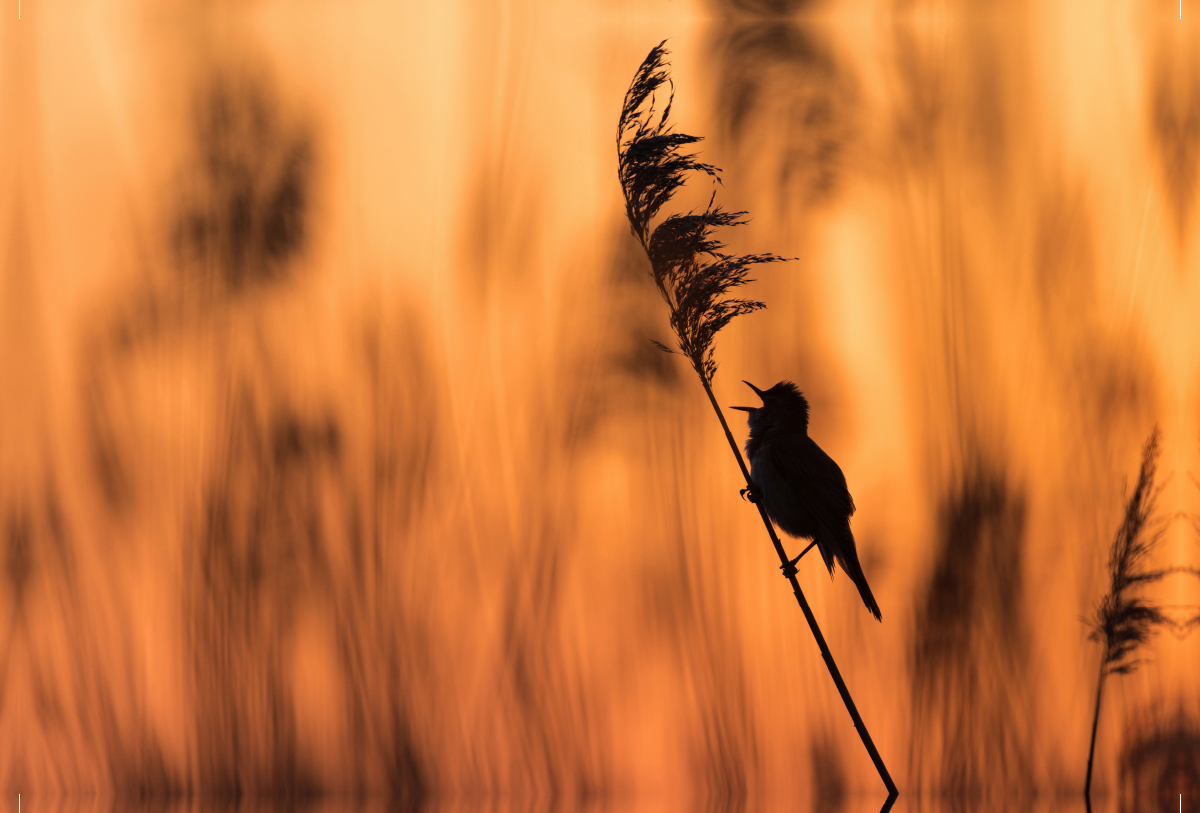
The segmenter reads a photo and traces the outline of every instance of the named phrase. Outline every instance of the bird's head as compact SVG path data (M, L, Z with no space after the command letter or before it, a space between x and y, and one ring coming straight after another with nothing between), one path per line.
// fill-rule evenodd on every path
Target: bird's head
M776 426L807 429L809 414L809 406L807 400L792 382L783 380L764 392L748 382L744 382L759 396L763 403L761 407L736 406L731 408L748 412L748 422L753 433L767 430Z

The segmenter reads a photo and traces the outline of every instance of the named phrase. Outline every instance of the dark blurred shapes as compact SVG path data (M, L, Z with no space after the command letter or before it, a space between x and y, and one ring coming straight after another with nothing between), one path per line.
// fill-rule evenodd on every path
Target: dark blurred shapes
M933 572L917 608L915 638L912 651L914 718L913 759L919 776L923 767L940 776L940 790L949 796L980 797L991 787L1004 787L1015 793L1032 789L1027 672L1028 631L1022 610L1023 589L1021 565L1025 528L1025 503L1023 495L1012 490L1001 468L976 461L940 500ZM923 760L936 760L940 751L940 765L922 765ZM926 732L935 742L922 742ZM937 751L926 750L939 743Z
M76 587L76 565L75 552L69 536L66 519L58 489L53 480L48 480L43 492L44 500L47 544L46 548L47 558L64 587L70 592Z
M1149 123L1152 150L1156 155L1179 242L1183 243L1187 236L1187 227L1196 194L1198 169L1200 165L1200 64L1194 50L1182 51L1166 43L1159 43L1149 75L1152 87L1148 95L1150 99Z
M341 434L337 424L330 418L306 425L294 415L285 413L277 418L271 427L271 443L275 465L281 468L291 463L302 465L327 455L330 460L337 460L340 454Z
M841 754L831 733L825 732L814 737L810 745L810 761L813 780L812 787L811 810L815 813L838 813L846 807L848 794L846 773Z
M266 792L279 796L307 796L318 790L310 768L301 757L286 657L299 605L331 576L320 520L319 482L327 464L330 420L321 418L312 425L285 410L264 411L250 386L243 386L230 398L222 459L205 489L203 520L196 542L194 580L185 586L185 613L191 630L199 764L198 787L207 795L230 798Z
M1124 454L1124 440L1132 433L1139 433L1160 414L1156 401L1158 366L1150 358L1133 319L1114 325L1096 317L1105 295L1097 274L1106 261L1099 247L1100 236L1091 200L1078 179L1061 178L1048 185L1039 202L1033 271L1036 288L1040 343L1047 361L1057 370L1053 380L1083 428L1086 441L1079 446L1080 475L1076 483L1082 501L1091 503L1097 490L1107 490L1115 475L1111 461ZM1128 318L1134 315L1133 301L1123 306Z
M1200 811L1200 733L1193 721L1181 708L1171 720L1137 721L1129 727L1130 734L1120 756L1120 813L1173 813L1182 809L1186 813Z
M894 33L895 54L893 71L896 81L895 91L898 95L892 139L896 153L903 167L919 178L936 177L938 161L943 155L945 131L953 110L945 65L935 53L931 53L907 27L897 27Z
M232 293L255 284L283 280L289 265L305 248L308 231L313 158L312 135L309 128L286 118L264 83L246 76L217 75L199 102L196 117L198 156L194 186L186 197L173 234L179 264L189 272L221 282Z
M804 203L820 201L836 190L845 148L857 129L853 121L858 101L851 79L838 65L819 26L781 17L764 19L758 16L734 16L719 31L714 50L720 58L717 110L733 143L753 156L769 148L778 178L777 192L782 205L798 196ZM764 128L781 139L781 143L764 142Z
M1018 607L1021 596L1020 554L1024 524L1024 500L1010 493L1002 474L980 466L971 472L942 500L938 513L938 535L934 574L925 595L920 628L918 662L944 663L954 658L957 649L971 638L980 615L997 615L997 629L1007 641L1019 627Z
M710 5L719 12L723 12L733 19L738 19L742 15L760 18L787 18L799 12L813 8L817 3L813 0L710 0Z
M681 382L678 360L660 349L652 342L671 339L661 330L662 301L648 282L652 280L650 268L637 242L623 228L615 241L611 275L613 282L613 316L617 323L612 330L613 362L617 370L637 379L676 389Z
M0 509L6 517L0 528L0 541L3 545L4 575L19 615L23 611L28 589L36 579L46 579L71 591L75 587L76 572L75 555L63 515L57 486L53 477L47 477L42 489L25 490L30 484L10 485L7 491L0 487Z
M430 493L430 481L434 468L434 450L442 430L435 402L435 374L426 351L429 340L415 314L408 312L400 315L395 324L384 325L377 314L362 314L362 355L368 389L372 400L370 434L373 458L370 472L372 546L377 552L386 543L382 536L385 525L405 541L416 514ZM336 436L339 450L345 443L341 433L327 434L327 444Z
M112 390L113 382L106 377L103 370L88 363L83 372L83 422L88 454L97 485L107 507L115 513L127 508L133 496L132 482L122 455L123 446L113 414L113 402L120 394ZM94 347L87 351L96 365L102 360Z
M552 807L523 806L513 802L477 803L446 803L423 805L419 808L398 805L393 799L379 795L336 795L285 797L256 796L237 799L212 799L177 796L148 795L144 797L112 799L102 795L50 795L25 793L23 809L35 810L39 813L409 813L418 809L432 813L524 813L529 810L550 811ZM603 813L603 807L590 813Z
M891 137L897 160L946 195L957 195L959 188L972 199L972 210L999 219L1014 191L1011 178L1026 150L1025 136L1033 125L1034 107L1030 104L1025 77L1013 73L1012 51L1022 46L1017 27L1007 23L1004 16L968 17L949 39L930 37L917 26L897 25L894 30L893 82L888 83L896 95ZM974 185L970 179L986 179L985 185Z
M304 749L295 710L295 678L290 668L304 613L315 611L329 621L339 689L324 700L346 716L348 741L346 788L387 793L395 810L415 810L430 793L431 775L413 719L416 685L429 669L430 645L414 614L411 525L425 498L438 430L429 365L422 353L422 332L405 319L396 333L368 308L362 315L366 395L357 424L323 407L301 407L248 376L228 382L225 417L216 432L220 445L215 463L207 473L199 514L192 530L182 598L190 649L198 759L194 787L206 795L239 799L262 794L303 801L325 787Z
M367 310L362 319L365 370L371 402L364 492L352 487L349 428L328 420L310 423L311 453L322 455L328 466L340 460L335 481L346 498L338 523L344 530L351 567L333 569L326 590L336 627L339 664L347 686L343 702L350 725L355 787L381 786L398 811L415 810L425 803L432 791L436 767L430 764L414 714L419 705L416 686L430 671L432 642L418 619L420 600L408 576L417 570L414 525L428 497L435 464L433 455L441 430L435 399L435 379L425 349L428 341L413 313L402 313L394 324L384 324L377 311Z
M127 799L170 798L182 792L182 784L166 762L157 733L142 714L133 651L126 641L102 643L90 590L80 588L76 572L76 543L64 516L57 481L49 476L41 489L21 495L28 482L0 496L9 503L7 574L12 583L17 606L7 635L0 636L0 708L6 708L4 701L10 682L28 689L27 712L40 736L29 738L30 760L53 759L61 793L78 789L80 763L91 760L100 774L93 778ZM46 641L36 636L48 610L47 596L54 598L49 610L68 636L72 661L67 669L47 654ZM4 779L18 782L23 767L19 760ZM113 682L95 678L109 669L126 678ZM134 720L122 719L129 709L136 709Z
M24 593L32 572L31 532L29 518L23 511L17 509L11 511L8 518L5 539L5 575L14 595L14 602L17 607L23 607Z

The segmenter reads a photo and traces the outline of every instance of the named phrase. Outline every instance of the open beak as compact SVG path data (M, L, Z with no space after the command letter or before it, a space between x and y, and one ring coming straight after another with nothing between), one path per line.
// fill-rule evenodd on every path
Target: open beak
M740 406L734 406L730 409L733 409L748 412L748 413L756 411L759 408ZM762 399L763 397L763 392L747 381L742 381L748 386Z
M748 381L742 381L748 386L758 395L760 399L764 399L764 393Z

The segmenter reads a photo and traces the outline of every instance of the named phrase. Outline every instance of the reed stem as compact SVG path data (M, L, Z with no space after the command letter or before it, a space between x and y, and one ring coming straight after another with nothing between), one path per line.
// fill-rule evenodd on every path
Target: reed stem
M1093 771L1093 764L1099 717L1101 706L1102 691L1105 679L1105 664L1101 663L1098 680L1089 752L1086 775L1084 794L1088 809L1090 810L1090 790Z
M787 567L790 560L761 501L757 501L756 505L799 605L821 652L822 656L863 744L888 791L889 796L883 810L888 810L898 795L898 790L887 769L858 711L855 703L844 681L812 611L798 583L794 570ZM728 442L749 488L753 487L747 466L708 381L701 375L701 382L725 433ZM1093 743L1095 733L1093 728Z
M716 229L744 224L746 212L728 212L712 204L716 193L703 212L670 215L651 230L651 223L691 173L704 173L719 182L721 170L682 150L702 139L674 131L668 123L670 100L655 121L654 93L668 80L665 40L648 53L626 93L617 131L618 172L631 229L649 258L656 286L671 310L670 324L678 340L679 352L689 359L716 413L748 487L753 487L749 471L712 391L710 383L717 368L712 352L715 335L735 318L767 307L762 302L727 298L727 294L751 281L746 272L756 266L785 260L774 254L731 255L713 233ZM761 501L758 509L795 595L857 731L889 793L883 812L888 811L899 794L858 712L796 578L796 569L790 562Z

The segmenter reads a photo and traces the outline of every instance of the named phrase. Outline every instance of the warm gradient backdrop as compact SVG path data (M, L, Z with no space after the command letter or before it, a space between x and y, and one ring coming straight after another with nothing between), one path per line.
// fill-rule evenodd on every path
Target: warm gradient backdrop
M863 716L901 788L996 794L1076 792L1082 785L1099 653L1081 620L1104 592L1104 562L1143 443L1156 422L1164 432L1162 516L1199 510L1200 411L1200 12L1168 2L752 2L538 0L171 2L40 0L0 21L0 785L14 794L370 790L414 801L430 794L763 798L776 792L827 803L879 787L786 584L703 393L683 361L652 348L671 337L643 255L628 231L615 174L615 129L624 89L647 50L670 37L677 91L672 115L726 174L717 201L754 219L728 236L732 248L798 258L763 270L747 293L770 306L721 334L715 390L722 405L748 403L741 381L795 380L812 402L811 434L842 466L859 509L852 527L885 623L873 622L850 584L806 558L800 577ZM1109 682L1098 744L1097 788L1141 787L1126 807L1200 797L1199 640L1158 637L1136 674ZM1195 528L1182 516L1169 526L1154 565L1197 565ZM1197 580L1180 573L1153 591L1167 605L1197 604ZM699 181L674 208L704 204L712 185Z

